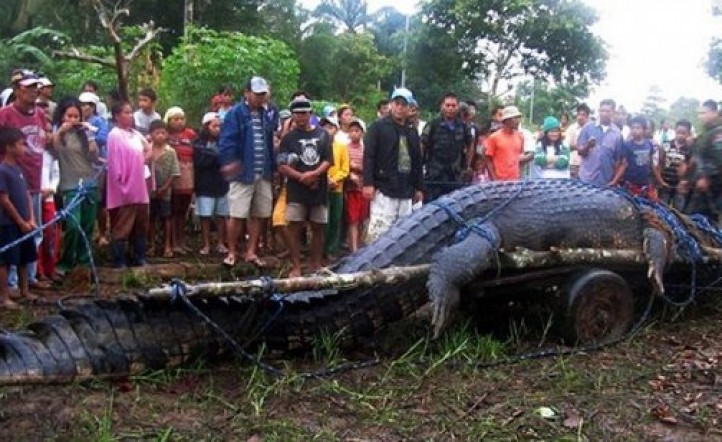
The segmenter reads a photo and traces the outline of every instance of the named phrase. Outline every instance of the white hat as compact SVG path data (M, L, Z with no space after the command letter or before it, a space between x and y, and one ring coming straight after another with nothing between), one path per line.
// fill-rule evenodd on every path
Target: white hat
M366 126L364 122L364 121L357 117L353 117L349 123L349 127L353 125L357 125L361 128L363 132L366 132Z
M517 107L515 106L506 106L502 111L502 115L501 120L504 121L508 119L519 117L521 117L521 113Z
M45 77L41 77L39 80L40 87L50 87L54 86L54 84L49 78Z
M319 121L322 127L325 123L329 123L337 128L337 129L340 128L340 125L337 118L330 116L326 116L328 117L324 117Z
M202 118L202 125L204 126L208 123L216 119L220 119L220 115L216 112L206 112Z
M84 92L79 95L78 100L82 103L90 103L94 104L97 108L100 102L100 99L97 94L90 92Z
M174 106L167 109L164 115L163 120L166 124L168 124L171 118L178 117L185 117L185 113L183 109L182 108L177 106Z
M253 76L249 81L247 85L247 89L256 94L261 94L268 93L269 87L267 82L264 78L257 76Z

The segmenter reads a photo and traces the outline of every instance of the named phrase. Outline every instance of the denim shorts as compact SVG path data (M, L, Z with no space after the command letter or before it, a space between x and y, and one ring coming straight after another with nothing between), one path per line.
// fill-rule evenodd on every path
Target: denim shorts
M229 216L228 200L226 196L220 197L219 198L202 196L196 196L195 205L195 212L198 217L209 217L216 216L225 217Z

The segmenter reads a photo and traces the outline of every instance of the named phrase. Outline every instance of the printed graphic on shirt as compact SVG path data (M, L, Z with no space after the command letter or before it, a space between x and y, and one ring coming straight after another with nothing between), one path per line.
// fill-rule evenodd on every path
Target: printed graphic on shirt
M408 142L406 135L400 135L399 140L398 166L398 173L409 173L411 170L411 158L410 158Z
M310 166L315 166L319 164L320 160L320 156L318 150L318 144L320 140L319 138L314 138L310 139L304 139L298 140L301 150L301 154L300 159L305 165Z

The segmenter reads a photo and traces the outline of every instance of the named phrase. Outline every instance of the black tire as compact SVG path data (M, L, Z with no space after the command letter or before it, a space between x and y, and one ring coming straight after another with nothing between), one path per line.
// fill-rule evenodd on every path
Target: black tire
M635 308L633 293L624 278L616 273L602 269L587 269L571 276L568 283L561 289L560 322L560 333L567 344L573 345L580 344L590 344L608 342L622 337L630 328L634 320Z

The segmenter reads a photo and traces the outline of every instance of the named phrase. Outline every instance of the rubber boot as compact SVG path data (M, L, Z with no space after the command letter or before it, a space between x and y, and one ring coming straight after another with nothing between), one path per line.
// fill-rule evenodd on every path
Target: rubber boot
M111 248L113 267L118 268L122 268L126 266L126 261L125 257L126 249L124 241L118 240L111 240Z
M132 265L137 267L144 266L146 262L146 238L142 236L133 239L133 256Z

